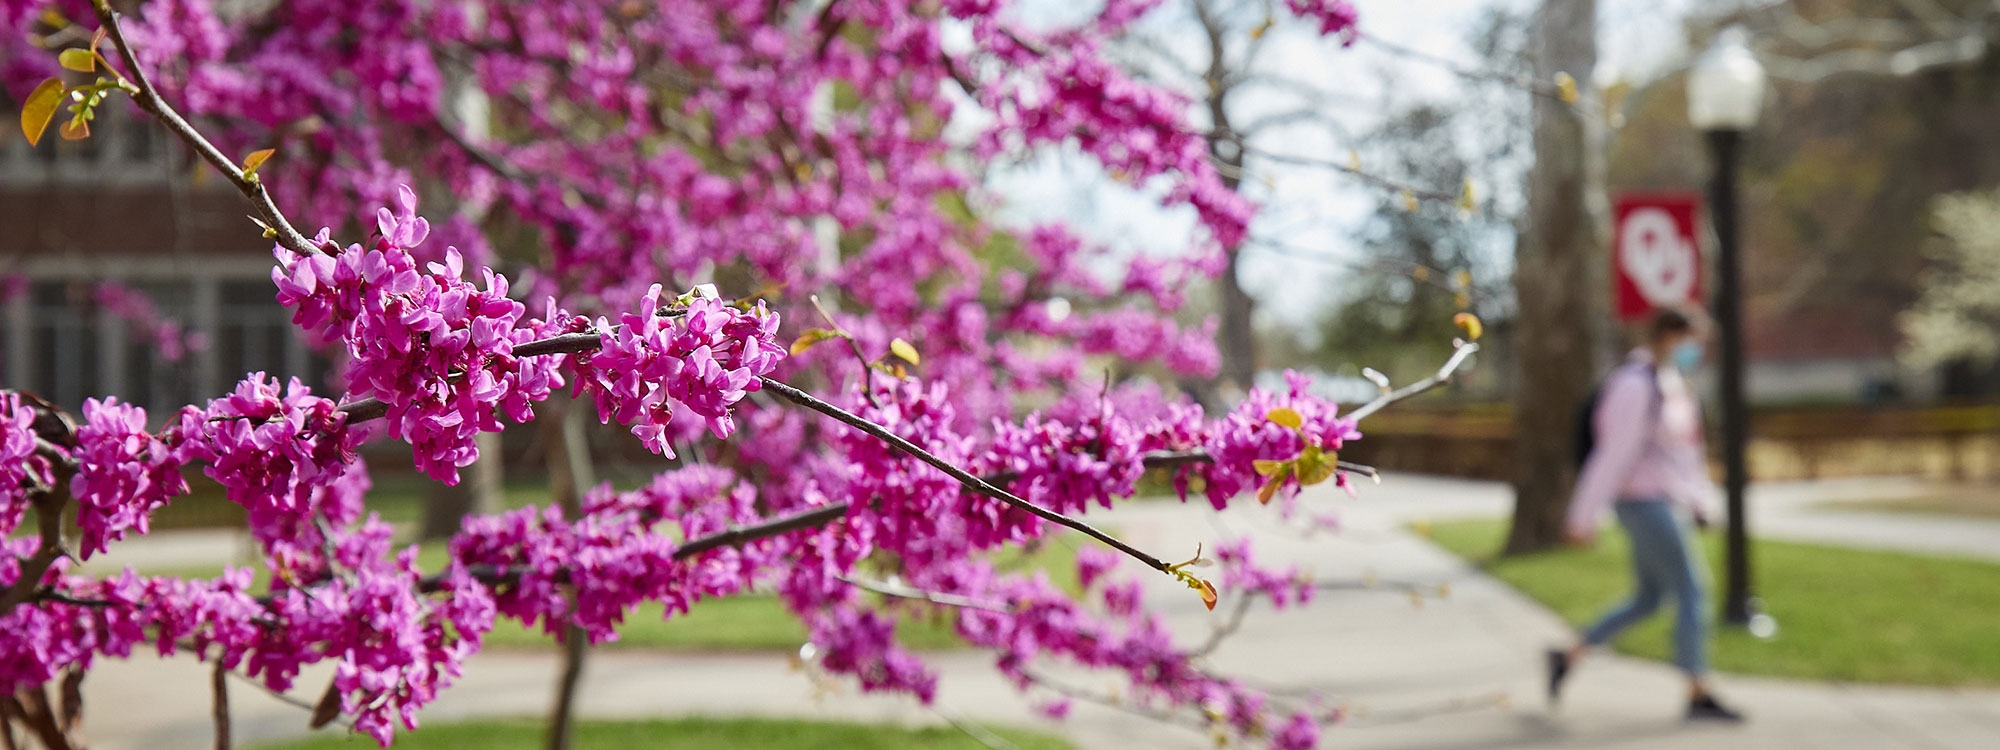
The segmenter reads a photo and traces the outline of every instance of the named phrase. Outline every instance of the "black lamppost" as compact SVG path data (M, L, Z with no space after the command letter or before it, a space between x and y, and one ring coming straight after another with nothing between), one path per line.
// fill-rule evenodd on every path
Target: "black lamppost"
M1761 109L1766 81L1765 72L1748 46L1747 34L1740 26L1724 30L1692 66L1687 84L1690 123L1706 133L1715 162L1709 197L1718 244L1714 316L1720 346L1719 369L1727 514L1727 577L1723 613L1725 623L1750 625L1753 617L1744 495L1748 480L1745 456L1748 420L1743 391L1744 370L1742 333L1737 182L1739 173L1738 154L1743 133L1755 124Z

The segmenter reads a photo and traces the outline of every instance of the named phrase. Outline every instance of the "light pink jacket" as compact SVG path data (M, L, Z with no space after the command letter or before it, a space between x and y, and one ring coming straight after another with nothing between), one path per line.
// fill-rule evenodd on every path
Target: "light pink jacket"
M1593 534L1615 500L1668 499L1703 517L1711 516L1719 497L1708 471L1698 402L1684 378L1673 368L1655 369L1650 351L1636 349L1605 381L1594 416L1595 436L1592 450L1581 471L1570 506L1567 528L1573 535ZM1647 382L1656 373L1658 386Z

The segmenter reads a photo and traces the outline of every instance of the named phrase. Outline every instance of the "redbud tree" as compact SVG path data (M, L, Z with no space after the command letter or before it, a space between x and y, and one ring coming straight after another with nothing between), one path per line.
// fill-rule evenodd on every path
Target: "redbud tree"
M1345 414L1294 379L1217 413L1140 381L1110 385L1086 363L1098 356L1200 378L1218 366L1209 328L1175 323L1185 286L1215 273L1244 235L1253 208L1221 185L1183 98L1126 77L1100 51L1153 3L1116 0L1074 25L1034 29L1014 21L1001 1L296 0L223 10L204 0L0 0L0 26L11 36L3 73L28 137L84 138L104 107L133 107L154 119L237 188L274 244L271 293L303 335L337 355L344 393L320 393L255 372L215 399L157 415L107 396L71 414L24 391L0 394L0 682L14 720L57 747L74 718L50 693L71 694L98 660L149 652L192 655L284 692L309 664L333 663L320 708L385 744L457 677L498 617L602 642L640 603L660 603L669 619L718 597L769 589L808 627L816 666L870 689L934 698L936 675L894 639L898 619L952 610L957 634L1026 691L1043 663L1120 674L1129 703L1279 748L1314 746L1326 716L1266 696L1210 668L1145 606L1139 578L1109 574L1116 563L1179 580L1213 608L1219 589L1296 605L1315 589L1298 571L1261 568L1241 541L1220 544L1210 579L1077 520L1134 494L1147 471L1161 472L1185 501L1293 503L1301 486L1348 480L1337 454L1373 409L1441 382L1475 349L1469 342L1434 376ZM449 483L478 456L477 435L529 422L555 393L567 393L674 464L637 490L593 489L574 512L538 507L465 520L443 569L425 571L364 506L370 479L357 450L370 440L407 444L418 470ZM1050 148L1071 148L1200 221L1190 254L1119 259L1060 225L995 226L982 172ZM148 517L188 490L183 471L202 471L243 507L270 584L236 568L213 580L75 573L74 564L148 530ZM1081 598L1034 576L995 570L985 552L1032 543L1061 526L1093 538L1079 558ZM1285 6L1337 40L1354 34L1354 10L1342 0L1289 0ZM417 191L449 210L421 215Z

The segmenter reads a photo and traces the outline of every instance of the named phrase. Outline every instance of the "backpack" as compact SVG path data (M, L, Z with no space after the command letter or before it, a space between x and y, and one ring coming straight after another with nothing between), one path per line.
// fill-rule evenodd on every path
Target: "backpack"
M1595 446L1595 413L1600 402L1605 384L1619 369L1615 368L1612 372L1599 380L1575 413L1573 431L1574 461L1577 471L1582 470ZM1662 405L1663 395L1659 389L1657 375L1649 379L1654 386L1651 406L1656 417ZM1619 368L1636 365L1626 364Z

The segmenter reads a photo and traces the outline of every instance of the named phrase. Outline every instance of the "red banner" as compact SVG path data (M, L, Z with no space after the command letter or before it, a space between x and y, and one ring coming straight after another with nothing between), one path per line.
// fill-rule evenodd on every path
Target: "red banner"
M1703 264L1696 233L1700 198L1699 194L1641 194L1619 196L1614 207L1613 270L1617 316L1626 321L1641 319L1663 307L1698 305L1703 302Z

